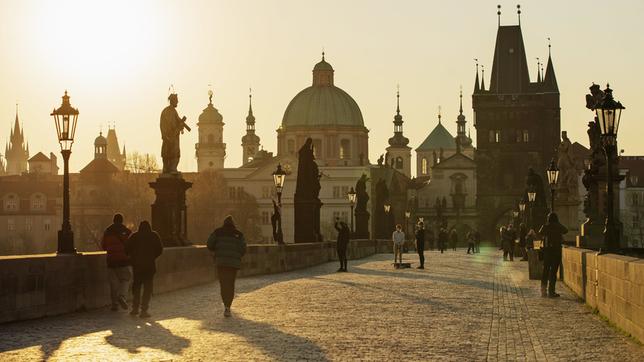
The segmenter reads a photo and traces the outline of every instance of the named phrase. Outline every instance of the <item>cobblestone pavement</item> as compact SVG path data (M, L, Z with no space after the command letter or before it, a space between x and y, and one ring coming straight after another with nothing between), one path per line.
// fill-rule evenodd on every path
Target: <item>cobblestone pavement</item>
M349 263L350 273L335 273L336 263L330 263L297 272L239 279L232 319L223 318L218 285L212 284L155 296L152 302L152 319L146 322L121 312L99 310L37 320L0 325L0 361L59 360L201 360L210 361L305 360L375 361L398 360L428 361L439 360L543 360L644 361L644 348L610 327L587 308L565 287L558 288L563 297L556 299L541 299L537 282L527 280L527 262L502 262L496 249L484 249L482 254L471 256L460 250L443 254L426 252L428 269L393 270L390 255L379 255ZM406 253L405 258L417 265L417 256Z

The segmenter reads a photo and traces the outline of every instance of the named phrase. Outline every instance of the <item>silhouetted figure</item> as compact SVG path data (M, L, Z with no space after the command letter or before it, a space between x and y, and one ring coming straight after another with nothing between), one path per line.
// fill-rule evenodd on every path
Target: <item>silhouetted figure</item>
M474 231L474 235L475 243L476 253L480 253L481 233L477 230Z
M474 231L471 231L467 233L466 237L468 246L467 253L468 254L470 254L470 250L471 251L473 255L476 251L475 244L475 236Z
M503 257L504 261L508 260L508 255L510 261L513 261L514 255L514 246L516 238L516 233L511 223L507 228L503 227L501 233L502 244L503 252Z
M208 249L214 252L214 257L219 279L221 296L225 308L224 312L224 316L231 317L230 307L234 298L235 288L235 281L237 272L241 267L241 259L246 251L246 243L243 235L236 227L233 218L229 215L225 219L222 227L215 230L210 236L207 242Z
M552 212L548 214L547 222L541 228L539 232L543 237L544 242L543 253L543 271L541 281L541 293L543 297L559 297L560 295L555 292L555 288L558 269L562 259L562 253L563 235L568 232L567 228L560 223L556 213Z
M128 305L126 299L128 293L130 278L131 280L130 260L125 251L125 241L129 238L131 231L123 225L123 216L120 214L115 214L113 218L113 224L108 227L104 233L101 245L102 249L106 251L106 259L108 270L108 279L110 284L111 304L111 311L117 311L119 304L122 309L128 309Z
M442 253L446 250L446 246L448 242L449 236L447 231L445 228L441 227L438 236L438 247L441 253Z
M394 251L394 263L398 268L402 263L402 258L403 248L405 241L405 235L400 224L397 224L395 230L392 234L393 247Z
M271 222L273 234L273 238L276 243L280 245L284 244L283 237L283 233L281 227L280 218L281 220L281 214L280 209L274 199L273 201L274 211L271 217Z
M350 238L350 230L346 223L341 221L337 217L334 226L338 232L337 241L337 245L336 245L338 256L340 263L340 267L337 272L347 272L347 258L346 254Z
M178 97L176 93L171 93L168 98L170 105L164 108L161 114L160 121L160 126L162 137L162 148L163 174L178 174L177 168L180 158L180 136L184 128L190 130L185 123L186 117L180 118L176 109L178 102Z
M416 235L415 233L416 243L416 249L419 256L420 264L421 265L417 268L420 269L424 269L424 265L425 259L424 255L425 243L425 233L424 224L423 222L419 222L417 228Z
M298 170L296 188L294 198L295 220L295 242L314 242L321 241L320 226L320 209L322 205L319 199L320 183L320 175L318 167L315 161L313 146L311 138L307 138L305 143L298 152Z
M527 233L528 233L526 225L522 222L519 227L518 238L518 243L519 249L522 255L522 261L527 261L528 259L526 247L526 241Z
M456 251L456 249L458 242L458 236L457 232L455 228L453 228L450 233L450 248L454 250L452 251Z
M132 234L130 238L126 241L126 253L130 257L133 271L133 283L132 288L133 296L132 309L130 313L132 316L139 314L139 306L141 309L139 317L146 318L151 316L148 314L149 304L153 291L153 279L156 272L156 265L155 261L162 253L163 249L159 235L152 229L148 221L142 221L139 226L138 231ZM141 287L143 287L143 294L141 300Z
M356 195L355 220L355 233L354 238L359 239L369 239L369 222L370 214L367 210L367 204L370 198L366 188L366 183L369 179L366 174L362 174L359 180L357 181L355 189Z

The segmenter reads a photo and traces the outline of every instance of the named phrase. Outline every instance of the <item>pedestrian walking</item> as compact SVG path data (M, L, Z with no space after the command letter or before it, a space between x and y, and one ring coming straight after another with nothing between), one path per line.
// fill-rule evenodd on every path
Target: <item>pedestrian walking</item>
M438 247L442 255L446 249L446 244L447 246L449 236L447 231L445 228L441 228L439 232L438 239Z
M515 239L511 223L507 228L502 226L501 230L501 234L503 254L503 260L506 261L508 260L513 261L514 255L513 248L514 250L514 239Z
M119 304L123 310L128 308L126 297L129 289L129 283L131 279L130 260L125 251L125 242L129 237L132 231L123 225L123 215L116 213L113 218L113 224L108 227L104 232L101 244L102 249L106 251L106 260L108 271L108 278L110 286L111 306L111 311L117 311Z
M474 235L476 251L476 253L480 253L481 235L479 231L477 230L475 230Z
M207 244L208 249L214 252L214 258L217 269L221 295L224 306L224 317L231 317L231 305L234 298L236 274L241 267L241 259L246 251L246 243L243 235L236 227L233 218L229 215L224 220L223 226L215 230L208 239Z
M393 232L392 237L394 252L394 266L399 267L402 263L402 255L403 247L405 240L405 235L400 224L396 224L396 230ZM399 260L399 264L397 264L397 260Z
M419 222L417 226L417 230L415 234L416 242L416 249L419 256L420 264L421 265L416 268L420 269L424 269L424 265L425 259L424 255L425 243L425 231L423 222Z
M519 227L518 238L518 242L519 252L521 253L522 257L521 261L526 261L528 260L526 248L526 243L527 233L528 233L526 225L522 222Z
M543 236L544 243L543 252L543 271L541 281L541 293L542 297L549 297L553 298L561 296L555 292L557 272L562 260L562 253L563 235L568 232L567 228L560 223L556 213L552 212L548 214L547 222L540 229L539 234Z
M473 231L469 231L466 237L468 245L467 254L471 254L470 253L471 250L473 255L476 251L475 244L475 236Z
M452 248L454 252L455 251L458 243L458 235L456 229L456 227L455 227L451 230L449 239L450 243L450 248Z
M347 256L346 256L348 244L350 239L350 230L346 223L342 221L337 217L334 227L338 232L336 249L337 249L338 258L340 263L340 267L336 272L347 272Z
M151 316L148 312L149 304L153 291L153 279L156 272L156 260L162 253L163 249L160 237L151 227L149 221L142 221L139 226L138 231L132 234L125 244L125 251L130 258L133 272L133 282L132 287L133 297L132 308L130 315L136 316L138 313L140 318L147 318ZM141 289L143 289L142 298L141 297Z

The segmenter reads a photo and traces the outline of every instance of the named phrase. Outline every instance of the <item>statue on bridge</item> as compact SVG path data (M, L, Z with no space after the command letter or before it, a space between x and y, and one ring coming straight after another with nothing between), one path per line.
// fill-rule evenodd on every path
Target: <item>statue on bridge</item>
M160 121L160 126L162 137L162 146L163 174L178 174L177 168L180 158L180 136L183 132L184 128L189 131L192 130L185 123L187 117L180 118L176 109L178 102L178 97L176 93L171 93L168 98L170 105L164 108L161 114Z
M360 239L369 239L369 231L368 224L370 216L369 212L367 210L367 204L370 198L367 192L366 182L370 179L363 173L359 180L357 182L355 187L356 195L356 205L355 212L356 222L354 234L354 237Z
M562 140L557 149L557 166L560 171L559 182L559 193L560 198L564 198L570 201L579 201L578 178L578 171L576 168L575 157L573 151L572 144L568 137L566 131L562 131Z
M322 204L319 198L321 174L315 160L313 149L312 139L309 137L298 152L298 168L296 188L294 199L295 219L294 217L295 242L313 242L322 241L320 230L320 209Z

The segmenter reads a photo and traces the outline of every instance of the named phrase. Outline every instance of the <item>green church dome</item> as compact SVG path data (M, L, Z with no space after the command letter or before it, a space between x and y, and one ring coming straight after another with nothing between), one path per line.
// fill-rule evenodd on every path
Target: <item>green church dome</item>
M448 150L451 149L456 149L456 143L454 138L449 132L442 124L439 120L438 124L427 137L415 151L422 151L442 149Z
M334 69L323 59L313 68L313 85L299 92L291 101L285 111L282 121L282 127L302 126L309 127L348 126L364 128L364 121L359 106L351 96L341 89L335 86L333 77Z

